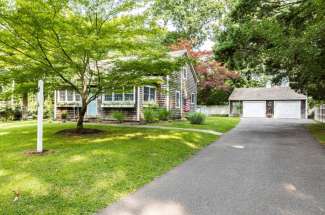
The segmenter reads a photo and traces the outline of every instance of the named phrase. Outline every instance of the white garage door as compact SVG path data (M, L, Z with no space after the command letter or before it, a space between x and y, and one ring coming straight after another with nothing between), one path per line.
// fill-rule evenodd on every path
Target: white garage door
M266 117L266 102L264 101L244 101L243 104L243 117Z
M275 101L274 104L274 118L291 118L296 119L301 118L301 105L300 101Z

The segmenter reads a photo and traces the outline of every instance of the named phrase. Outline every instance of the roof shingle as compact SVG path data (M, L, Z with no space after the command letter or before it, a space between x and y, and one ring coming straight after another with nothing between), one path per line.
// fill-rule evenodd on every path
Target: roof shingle
M229 98L229 100L252 100L250 101L257 100L304 100L308 98L304 95L298 93L288 87L276 87L274 88L236 88L232 93Z

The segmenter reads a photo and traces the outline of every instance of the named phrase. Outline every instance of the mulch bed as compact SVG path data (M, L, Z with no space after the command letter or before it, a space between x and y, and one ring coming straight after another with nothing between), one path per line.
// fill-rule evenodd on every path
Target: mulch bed
M72 128L74 129L67 129L61 130L55 133L58 135L67 136L85 136L94 135L103 134L105 131L97 129L88 128L80 129Z

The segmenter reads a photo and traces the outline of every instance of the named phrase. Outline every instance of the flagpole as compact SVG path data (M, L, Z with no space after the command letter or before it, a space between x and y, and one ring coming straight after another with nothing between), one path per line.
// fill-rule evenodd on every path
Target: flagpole
M37 153L42 153L43 151L43 113L44 97L43 92L44 94L44 84L43 80L39 80L38 83L38 90L37 101L38 107L37 126Z

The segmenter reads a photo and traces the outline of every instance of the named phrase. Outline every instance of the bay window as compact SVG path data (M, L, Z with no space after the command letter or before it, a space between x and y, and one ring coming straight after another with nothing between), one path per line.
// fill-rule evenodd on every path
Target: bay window
M125 89L124 90L124 100L127 101L134 101L134 89L132 88L127 88Z
M103 101L106 102L117 102L130 101L134 101L134 88L124 88L117 90L107 91L103 96Z
M76 93L75 91L69 90L59 90L58 93L58 101L61 102L69 102L67 103L75 102L79 102L81 101L81 97L80 94Z
M81 100L81 95L77 93L75 93L75 101L80 102Z
M72 102L74 99L74 92L72 91L67 91L67 100L68 102Z
M64 101L62 102L66 101L66 90L60 90L59 93L59 101Z
M104 94L104 99L103 100L108 102L113 101L113 95L112 91L107 91L105 95Z

